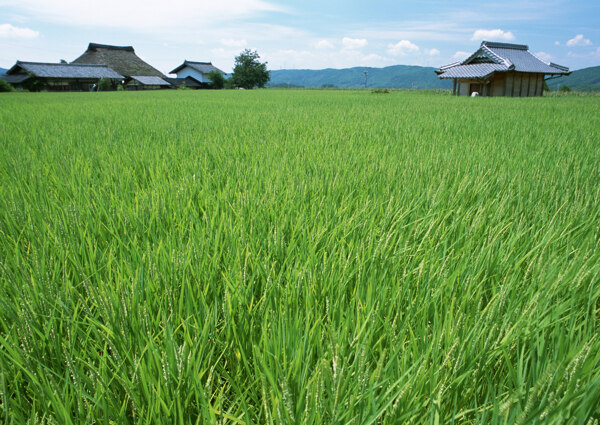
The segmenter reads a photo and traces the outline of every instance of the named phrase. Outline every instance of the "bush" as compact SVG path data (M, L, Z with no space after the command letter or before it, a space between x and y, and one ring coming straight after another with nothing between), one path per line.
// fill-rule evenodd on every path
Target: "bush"
M390 91L388 89L384 88L380 88L372 90L372 93L377 94L388 94Z
M98 91L107 91L111 90L112 86L112 83L110 79L106 78L101 78L98 82Z
M210 82L210 87L213 89L223 89L225 85L225 79L223 75L220 71L215 70L208 73L208 78Z
M572 91L570 87L566 85L564 85L560 87L559 91L562 92L570 92Z
M224 80L224 88L227 89L235 89L236 87L235 82L234 84L233 78L229 78Z
M0 79L0 92L10 92L15 91L14 87L9 83L2 79Z

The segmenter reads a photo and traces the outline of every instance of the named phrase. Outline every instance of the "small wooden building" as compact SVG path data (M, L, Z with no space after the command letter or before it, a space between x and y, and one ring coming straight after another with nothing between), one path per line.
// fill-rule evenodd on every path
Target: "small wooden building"
M177 78L181 78L192 77L197 81L201 83L210 83L208 76L209 73L213 71L217 71L225 76L227 74L222 71L214 66L211 62L196 62L185 60L184 63L179 66L170 72L170 74L176 74Z
M145 90L168 89L173 88L171 84L160 77L156 76L130 76L126 81L126 86L128 90Z
M6 80L10 82L18 88L28 89L35 91L41 90L54 91L89 91L96 87L100 79L109 79L114 88L124 77L105 65L78 65L62 63L46 63L17 61L16 64L7 71Z
M198 81L194 78L190 76L183 78L165 78L165 80L171 84L175 88L184 88L193 89L208 88L208 83L202 83Z
M531 53L527 45L522 45L483 41L479 49L464 61L450 64L442 67L436 71L440 79L453 79L453 94L460 96L470 96L474 93L483 96L528 97L542 96L545 78L548 75L552 77L571 74L568 68L552 63L544 62Z

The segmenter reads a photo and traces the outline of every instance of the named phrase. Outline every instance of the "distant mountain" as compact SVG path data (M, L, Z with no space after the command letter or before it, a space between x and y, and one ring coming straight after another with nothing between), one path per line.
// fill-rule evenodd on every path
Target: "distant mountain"
M0 75L5 74L7 70L8 69L0 68Z
M323 87L356 88L364 87L364 71L367 71L367 88L387 88L452 89L452 80L440 80L434 72L436 68L404 65L397 65L383 68L358 67L342 69L333 69L313 70L305 69L271 70L271 79L268 86L273 87ZM548 80L547 83L551 90L558 90L562 85L566 85L575 91L600 91L600 66L573 71L569 76Z
M356 88L364 87L365 77L364 72L367 71L367 88L406 88L429 89L452 89L452 82L447 80L440 80L434 72L436 68L416 66L397 65L383 68L359 67L340 69L309 70L307 69L271 70L271 78L268 86L273 87L323 87Z
M574 91L600 91L600 66L591 67L571 72L571 75L549 80L547 82L550 89L554 91L559 89L561 86L566 85Z

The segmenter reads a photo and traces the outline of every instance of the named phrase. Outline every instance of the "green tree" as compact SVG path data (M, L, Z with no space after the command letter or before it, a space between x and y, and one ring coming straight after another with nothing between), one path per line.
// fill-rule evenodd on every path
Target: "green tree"
M571 88L570 87L566 85L562 85L559 90L561 92L571 92Z
M14 91L14 90L13 86L9 83L2 79L0 79L0 92L10 92Z
M256 87L263 88L270 78L270 72L266 69L267 62L262 63L258 61L260 57L257 51L252 51L249 49L245 49L240 55L235 58L235 64L232 77L234 85L246 89L251 89Z
M209 73L208 74L207 76L210 82L210 87L214 89L223 89L225 85L225 79L223 75L220 71L214 70Z
M548 85L546 81L544 81L543 90L545 92L549 92L551 91L549 86Z

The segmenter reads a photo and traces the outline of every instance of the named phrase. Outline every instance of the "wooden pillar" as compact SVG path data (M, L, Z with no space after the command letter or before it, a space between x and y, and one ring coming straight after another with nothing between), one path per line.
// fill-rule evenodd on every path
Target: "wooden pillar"
M455 79L453 79L453 93L452 91L453 96L456 96L457 94L457 80Z

